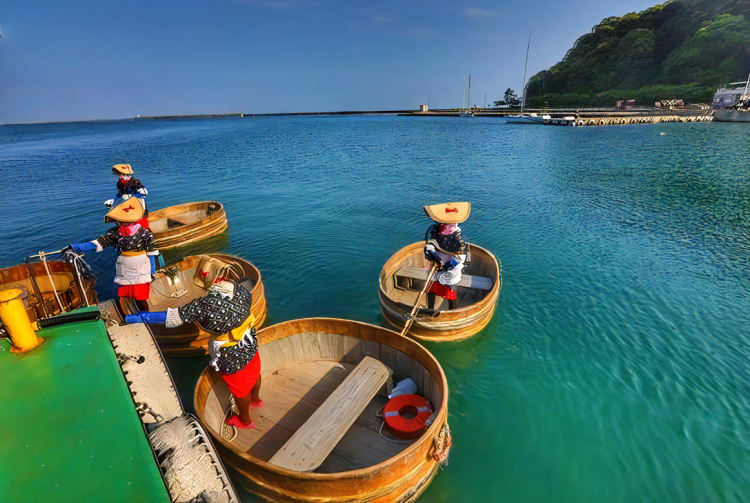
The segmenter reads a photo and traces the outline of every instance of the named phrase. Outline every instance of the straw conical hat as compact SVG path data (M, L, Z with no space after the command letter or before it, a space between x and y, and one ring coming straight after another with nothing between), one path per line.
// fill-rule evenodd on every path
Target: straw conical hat
M130 164L116 164L112 166L113 173L114 172L121 175L133 175L133 170Z
M105 216L105 222L116 221L124 223L131 223L139 221L143 218L145 210L144 206L140 199L136 197L132 197L121 201L108 212Z
M469 217L471 209L471 202L451 202L449 203L445 203L425 206L424 209L428 217L439 223L450 224L457 224L466 221Z
M219 277L240 279L242 270L240 266L233 262L229 263L207 255L202 255L195 274L193 280L196 285L207 290L215 281Z

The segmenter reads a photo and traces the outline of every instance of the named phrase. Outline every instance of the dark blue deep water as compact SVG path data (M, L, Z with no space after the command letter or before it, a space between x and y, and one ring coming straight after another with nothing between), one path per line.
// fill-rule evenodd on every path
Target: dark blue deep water
M229 234L168 255L219 250L249 258L262 270L269 306L269 323L307 316L335 316L382 324L377 295L377 276L383 262L402 245L421 239L428 222L421 209L422 204L465 199L473 202L472 218L462 226L468 239L494 252L504 263L504 283L494 320L481 334L461 343L428 344L445 369L450 386L450 421L455 438L449 466L438 475L421 501L436 502L503 501L516 502L748 501L750 492L750 125L711 123L578 128L506 125L495 119L405 118L386 116L111 122L0 127L0 266L14 265L35 251L58 249L72 241L93 239L105 230L102 201L113 196L115 180L109 166L126 159L149 188L151 209L194 200L218 199L225 204L230 222ZM187 404L204 359L169 361ZM112 296L113 253L89 254L104 298Z

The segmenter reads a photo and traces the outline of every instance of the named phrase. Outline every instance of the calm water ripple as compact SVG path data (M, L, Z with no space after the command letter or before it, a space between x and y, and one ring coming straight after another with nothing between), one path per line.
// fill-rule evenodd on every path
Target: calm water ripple
M324 117L223 120L135 121L0 127L1 266L13 265L40 249L57 249L70 242L94 237L105 230L102 202L115 191L109 165L125 158L149 188L152 209L191 200L217 199L225 203L230 221L229 233L166 256L173 259L182 254L219 250L244 256L261 268L270 306L269 323L307 316L336 316L383 324L377 300L377 275L384 261L401 246L420 239L428 223L420 208L427 202L468 199L474 203L472 217L463 227L468 239L496 253L504 265L504 282L496 317L482 333L465 342L428 345L445 368L451 388L450 420L455 440L449 467L437 477L421 501L454 502L491 500L580 502L587 501L746 501L750 492L750 230L750 128L741 124L672 124L595 128L516 127L491 119L458 120L385 117ZM204 359L169 361L187 404ZM103 296L112 296L113 255L109 252L91 256Z

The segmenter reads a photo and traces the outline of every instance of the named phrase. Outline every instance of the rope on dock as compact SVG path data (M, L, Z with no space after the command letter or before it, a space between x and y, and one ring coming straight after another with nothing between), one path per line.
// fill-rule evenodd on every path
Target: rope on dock
M65 312L65 308L64 308L60 298L48 265L44 251L39 251L39 257L44 266L52 289L57 302L60 309L61 313Z
M237 502L238 498L226 476L225 471L215 456L215 452L204 430L193 416L185 414L161 425L149 435L150 442L155 452L172 500L175 503L199 501L221 503L230 503Z

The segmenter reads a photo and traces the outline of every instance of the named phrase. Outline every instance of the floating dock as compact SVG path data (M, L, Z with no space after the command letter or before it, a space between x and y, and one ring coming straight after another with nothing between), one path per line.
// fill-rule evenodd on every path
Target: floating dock
M19 342L26 326L41 343L21 354L11 339L0 337L0 379L3 383L0 399L6 406L0 419L0 426L7 434L0 450L0 489L5 501L148 501L170 503L206 502L217 503L237 503L239 499L207 434L196 418L184 410L171 377L152 335L143 324L121 325L122 319L113 301L108 301L39 320L39 329L34 331L23 311L25 307L18 296L18 310L8 306L13 299L4 300L3 327Z
M0 340L0 379L3 384L0 397L4 406L0 426L5 434L0 451L0 489L4 501L102 501L106 500L171 502L170 494L163 480L119 365L96 307L88 307L72 312L85 316L82 320L57 325L39 330L36 335L45 342L28 353L12 353L9 339Z

